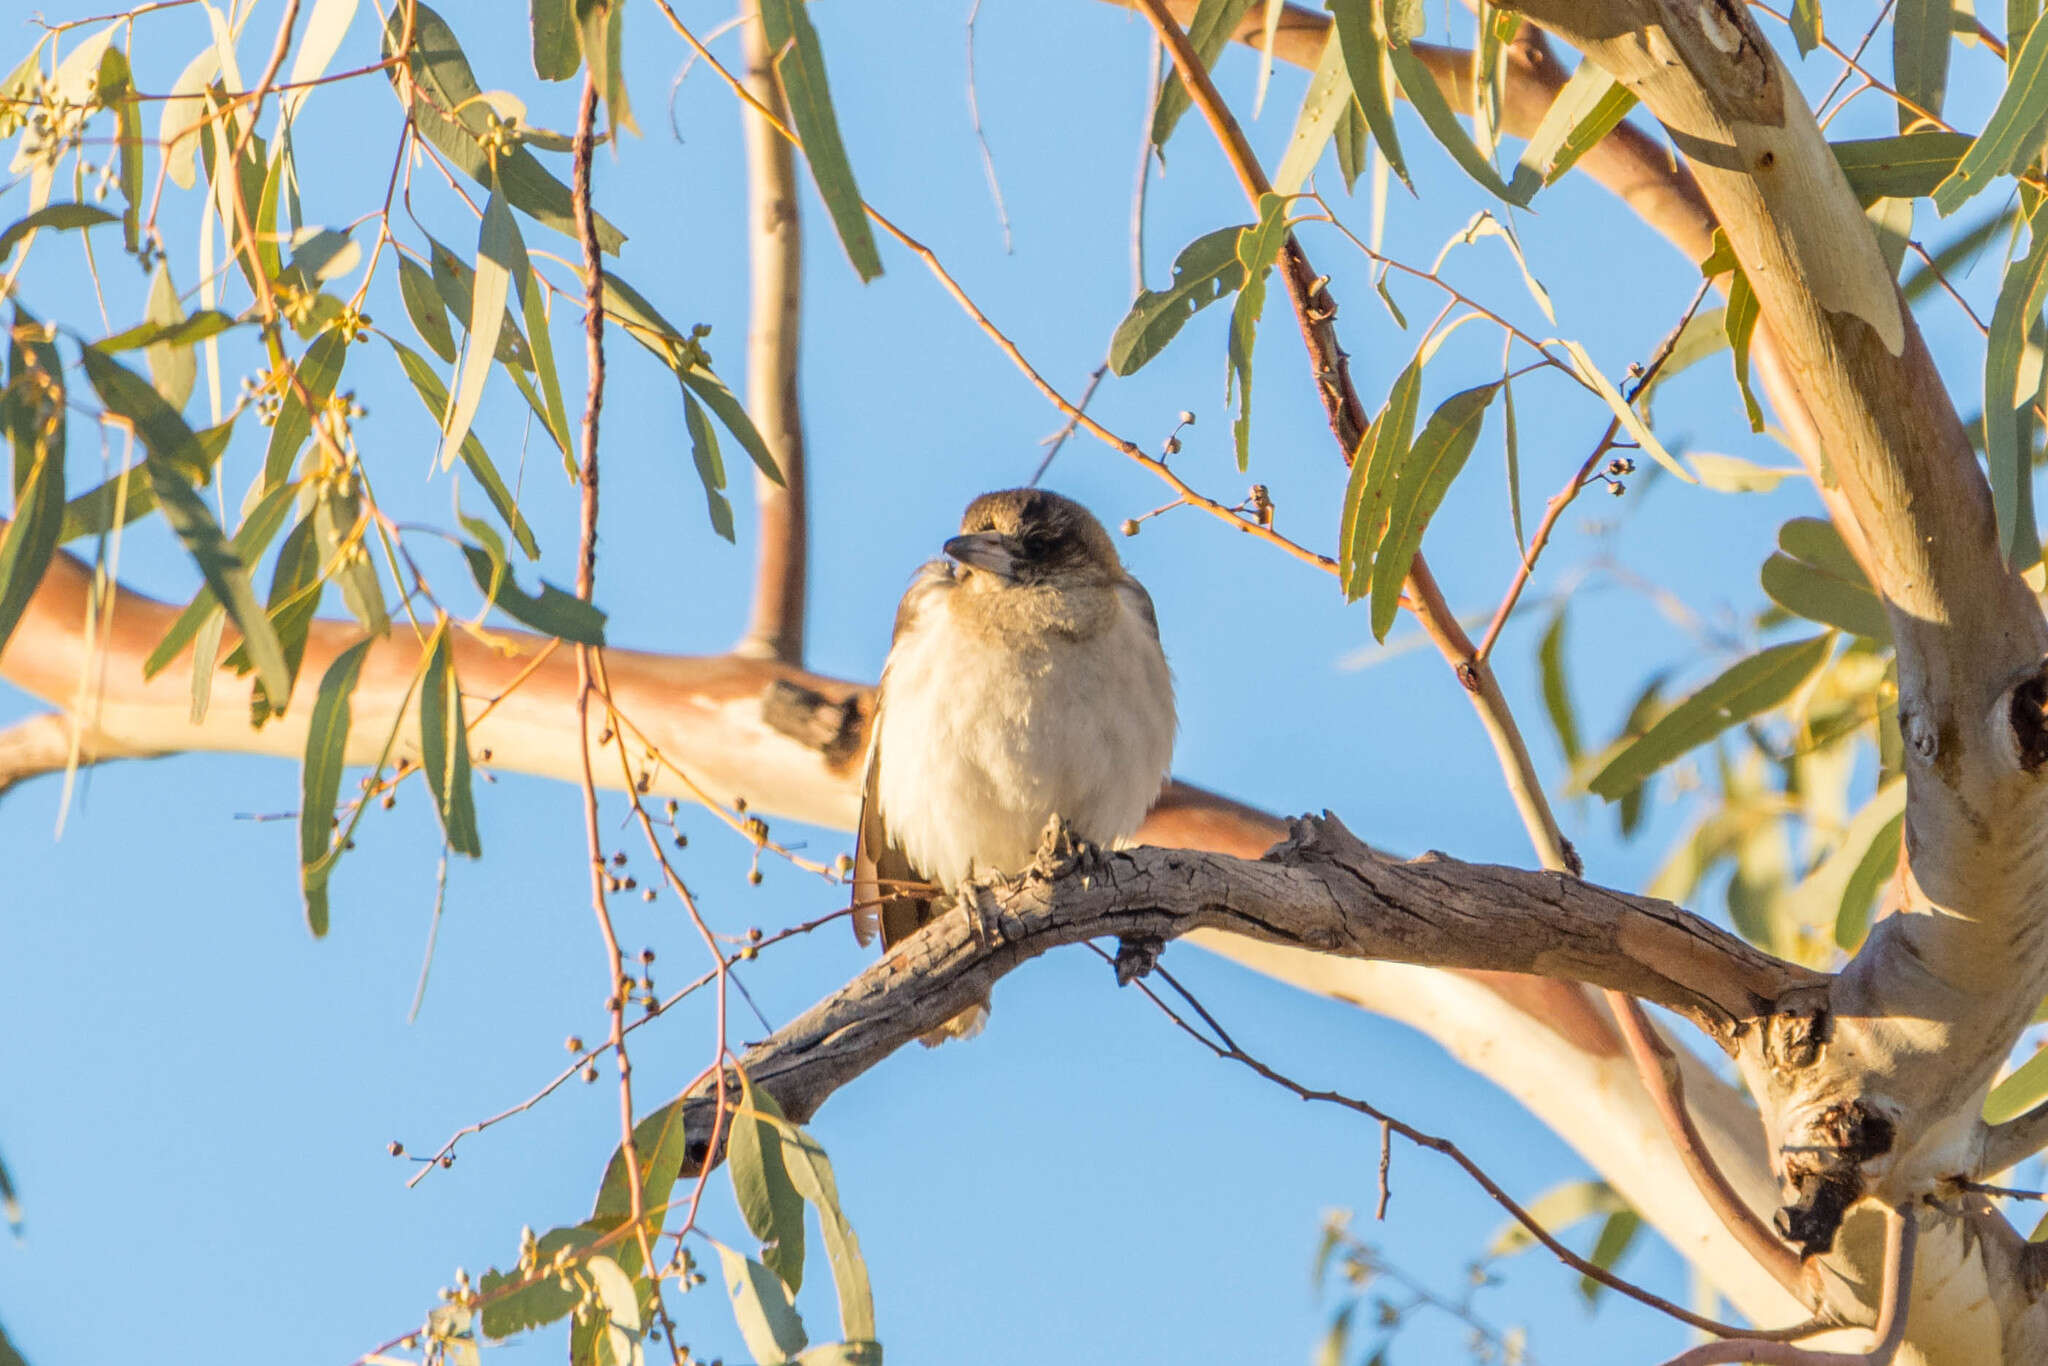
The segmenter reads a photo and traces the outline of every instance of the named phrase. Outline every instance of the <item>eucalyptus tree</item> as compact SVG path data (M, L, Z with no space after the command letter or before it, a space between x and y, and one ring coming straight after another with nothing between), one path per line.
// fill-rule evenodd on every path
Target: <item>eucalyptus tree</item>
M464 1360L478 1345L569 1318L575 1361L682 1357L671 1301L715 1255L747 1345L759 1361L879 1359L869 1277L826 1155L803 1127L829 1097L1050 949L1096 940L1220 1059L1458 1161L1550 1252L1709 1335L1678 1361L2022 1363L2048 1356L2047 1264L1992 1183L2048 1143L2048 1076L2032 1064L2002 1075L2048 989L2048 847L2031 831L2048 817L2048 627L2032 488L2042 428L2048 29L2024 0L2006 6L2003 37L1961 5L1900 3L1850 45L1829 38L1819 3L1479 0L1437 37L1416 0L1131 0L1163 56L1146 150L1210 138L1242 188L1242 208L1177 251L1163 286L1137 292L1096 374L1212 362L1190 320L1228 303L1229 449L1261 482L1240 502L1103 422L1054 384L935 254L863 195L834 107L828 49L802 0L760 0L730 44L665 0L531 0L531 71L479 71L461 41L482 14L417 2L160 0L125 13L44 24L0 85L0 131L13 140L0 284L12 307L4 400L14 507L0 546L0 674L51 708L0 737L0 783L134 757L215 750L296 758L301 895L310 935L348 908L329 885L367 811L423 786L450 855L484 856L474 789L481 767L580 784L610 1028L563 1076L616 1065L621 1130L588 1219L528 1238L379 1351ZM1133 848L1081 849L1054 827L1029 875L964 888L958 907L759 1044L728 1042L679 1096L634 1091L628 1039L668 1005L616 936L610 906L639 888L607 857L599 790L617 792L664 884L704 935L707 986L812 920L733 946L711 933L670 851L677 803L702 804L758 855L809 869L828 920L846 870L781 845L770 820L852 825L872 689L805 669L806 483L799 391L800 199L856 277L927 271L1072 433L1157 476L1176 514L1227 524L1230 554L1286 554L1316 570L1379 640L1409 613L1472 708L1532 846L1527 869L1388 856L1328 815L1289 822L1187 784L1169 785ZM1556 595L1539 646L1539 707L1569 763L1568 793L1613 804L1625 831L1675 764L1697 778L1696 821L1645 894L1600 886L1565 836L1493 659L1578 497L1658 478L1736 491L1809 480L1816 506L1781 526L1739 656L1681 686L1653 659L1602 662L1655 673L1604 743L1585 743L1567 679L1569 592ZM1307 1088L1248 1052L1153 966L1160 944L1183 937L1286 982L1407 1020L1486 1072L1605 1178L1524 1208L1457 1147L1357 1098ZM606 347L624 339L673 375L711 534L735 537L727 457L753 465L760 527L749 631L724 654L659 656L611 644L596 569L602 417L634 397L606 379ZM638 125L625 80L626 24L726 87L744 115L753 320L743 367L670 319L687 281L654 281L590 188L595 156L631 167ZM1520 247L1526 209L1567 175L1597 183L1674 248L1671 278L1699 286L1660 344L1617 377L1580 344L1516 321L1555 313ZM1517 564L1475 642L1424 558L1430 525L1488 430L1502 437ZM511 389L578 494L574 588L535 581L540 534L475 424L488 385ZM354 398L371 356L394 363L424 405L433 461L480 495L446 530L401 520L379 496L401 437ZM1681 449L1652 418L1658 386L1706 362L1727 366L1726 401L1797 461L1782 468ZM1293 320L1331 439L1322 452L1260 451L1252 404L1256 334ZM1595 417L1590 451L1525 527L1515 395ZM1262 162L1210 71L1232 61L1311 72L1281 156ZM1474 210L1432 263L1388 251L1377 224L1429 157ZM1721 1323L1621 1279L1611 1266L1639 1222L1659 1231L1752 1326ZM388 155L384 187L328 227L309 213L314 119ZM123 528L158 517L190 555L204 586L182 605L112 576ZM838 1298L839 1333L809 1331L793 1310L814 1217ZM1969 318L1968 392L1952 394L1921 331L1931 309ZM707 1237L694 1197L723 1165L758 1251ZM1482 239L1511 252L1524 296L1483 300L1455 272ZM1896 108L1896 133L1831 141L1823 130L1850 100ZM1976 130L1946 121L1951 65L1999 93ZM1341 500L1309 510L1288 494L1307 459L1349 467ZM1368 344L1411 356L1382 396L1354 384L1349 358ZM1665 1007L1727 1059L1719 1070L1660 1033L1642 1003ZM1548 1223L1608 1215L1592 1256L1571 1252ZM566 132L529 116L549 81L578 96ZM197 7L208 37L178 52L155 36ZM96 480L77 451L89 430L125 452ZM1324 1249L1364 1275L1373 1259L1338 1227ZM1691 908L1725 880L1729 928ZM1797 77L1839 78L1815 103ZM337 62L367 32L376 58Z

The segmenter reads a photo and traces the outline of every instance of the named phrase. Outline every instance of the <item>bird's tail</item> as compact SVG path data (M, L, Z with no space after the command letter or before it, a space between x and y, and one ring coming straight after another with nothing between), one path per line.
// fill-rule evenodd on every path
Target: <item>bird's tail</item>
M989 1003L985 996L981 1001L960 1012L940 1026L920 1036L920 1040L927 1048L936 1047L952 1039L966 1039L978 1035L986 1025L989 1015Z

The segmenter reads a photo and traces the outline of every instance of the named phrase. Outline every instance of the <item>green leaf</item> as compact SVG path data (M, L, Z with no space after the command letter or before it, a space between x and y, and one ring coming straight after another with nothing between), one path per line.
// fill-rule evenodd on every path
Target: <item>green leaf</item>
M1355 107L1337 36L1334 30L1326 37L1322 54L1307 86L1292 134L1271 185L1282 196L1295 194L1303 189L1344 114Z
M2034 513L2031 424L2023 421L2022 406L2031 404L2035 395L2019 393L2019 381L2030 331L2039 320L2048 288L2048 213L2030 224L2031 243L2025 256L2007 266L1989 324L1983 385L1985 455L1995 505L2000 546L2013 569L2025 571L2040 559L2040 538ZM2036 34L2048 31L2048 25L2037 25Z
M1751 386L1750 352L1755 326L1760 314L1760 305L1743 272L1738 269L1733 274L1723 315L1723 324L1730 349L1735 376L1752 432L1760 433L1765 430L1764 416Z
M1779 535L1780 551L1765 562L1761 572L1762 587L1772 600L1794 614L1887 645L1892 640L1887 610L1831 524L1818 519L1802 518L1788 522Z
M265 458L264 475L265 487L273 487L289 476L302 445L312 433L315 415L324 410L332 397L346 358L349 341L340 331L330 330L316 338L293 368L296 383L285 385Z
M422 683L419 714L422 763L451 852L474 858L481 854L473 800L467 730L459 682L454 672L449 626L444 622L430 642Z
M444 362L453 363L457 354L456 344L448 323L444 304L431 276L408 256L400 254L398 258L400 291L404 306L418 336Z
M1394 472L1407 461L1418 409L1422 362L1418 355L1397 378L1388 399L1363 437L1353 458L1340 527L1340 575L1348 602L1368 594L1375 548L1379 545L1394 489Z
M299 821L301 877L308 926L315 937L324 937L330 923L326 883L335 845L335 812L351 720L350 700L372 640L366 639L341 652L323 675L311 714L303 761Z
M770 1094L754 1088L742 1077L744 1103L771 1121L780 1137L783 1164L797 1192L817 1210L839 1301L843 1337L856 1344L875 1338L872 1296L867 1270L854 1233L844 1214L830 1160L809 1133L788 1122Z
M1539 189L1554 182L1581 155L1616 125L1636 103L1635 96L1597 65L1584 60L1554 98L1523 150L1510 184L1510 199L1525 206Z
M1605 401L1624 429L1643 451L1688 484L1696 483L1694 476L1669 453L1653 434L1645 421L1597 366L1581 344L1575 341L1566 340L1561 343L1570 355L1575 373Z
M537 76L546 81L563 81L573 78L581 67L581 53L572 11L572 0L531 0L532 60Z
M804 1257L804 1202L785 1169L779 1130L761 1112L744 1103L734 1116L727 1141L727 1165L736 1200L748 1227L763 1244L762 1261L782 1279L793 1297L801 1288Z
M603 647L606 614L596 607L543 581L538 598L524 592L507 569L503 550L494 533L482 523L464 517L464 525L479 538L489 537L488 550L465 544L461 547L473 577L488 601L522 624L570 643Z
M444 422L440 462L444 469L450 466L467 436L480 403L505 313L518 234L503 194L492 193L481 222L465 352L454 382L450 406Z
M578 1307L583 1297L581 1285L562 1286L562 1278L549 1271L558 1253L566 1251L572 1259L613 1230L615 1225L594 1221L550 1230L536 1239L538 1272L530 1282L522 1285L520 1274L490 1270L482 1277L479 1286L483 1302L480 1311L480 1329L486 1337L500 1341L564 1319Z
M1613 801L1669 763L1735 725L1782 703L1800 688L1828 659L1836 636L1829 632L1807 639L1775 646L1742 660L1669 711L1638 738L1615 754L1587 786L1594 794Z
M1400 587L1419 549L1428 523L1475 446L1486 411L1501 384L1497 381L1457 392L1437 406L1394 476L1394 485L1387 529L1373 565L1371 623L1375 639L1383 642L1398 610Z
M156 498L167 521L193 557L207 584L243 636L243 644L268 695L276 699L290 695L290 676L282 647L250 584L246 564L230 546L210 511L187 481L204 475L210 464L190 429L150 386L116 362L85 345L80 354L89 379L107 407L129 420L148 453L145 467Z
M1576 764L1582 751L1576 715L1565 670L1564 653L1568 606L1560 603L1539 643L1538 660L1543 702L1567 764Z
M2007 85L1986 125L1953 170L1932 192L1933 201L1941 216L1950 215L1999 176L2022 166L2039 153L2048 137L2048 25L2035 24L2011 61Z
M1166 290L1141 292L1117 328L1108 352L1112 370L1121 377L1130 375L1157 356L1195 313L1242 288L1248 276L1237 256L1237 242L1247 225L1227 227L1201 236L1184 248L1174 260L1172 282Z
M1642 1227L1641 1217L1631 1208L1612 1213L1605 1221L1587 1260L1601 1269L1611 1271L1632 1244ZM1589 1306L1595 1304L1606 1286L1588 1274L1580 1278L1580 1291Z
M761 0L760 12L770 49L776 53L775 69L788 101L791 117L816 184L851 264L864 283L884 273L841 137L831 99L821 46L803 0Z
M493 189L493 167L479 140L490 106L476 98L483 93L452 31L438 13L423 3L393 9L386 25L383 52L390 57L403 34L408 8L415 14L414 42L406 60L417 90L410 107L418 130L441 153L480 185ZM528 149L522 145L496 158L495 185L512 205L547 226L575 239L574 203L570 188L546 170ZM599 214L594 225L602 251L615 255L626 238ZM392 72L395 87L400 76Z
M1406 38L1397 39L1388 52L1399 85L1433 136L1467 174L1490 192L1507 202L1512 199L1512 191L1460 122L1421 59L1415 55ZM1383 20L1390 34L1399 26L1390 15ZM1383 0L1386 5L1400 5L1404 0Z
M19 345L5 404L13 455L15 498L12 520L0 529L0 656L5 654L6 645L54 556L64 518L66 501L61 374L43 376L50 387L31 396Z
M1793 0L1790 18L1792 35L1802 58L1808 54L1820 43L1823 33L1823 22L1818 0Z
M669 1201L672 1189L686 1158L688 1143L681 1100L675 1100L653 1111L634 1126L634 1142L641 1182L643 1212L663 1209ZM615 1147L594 1203L592 1218L617 1228L631 1216L632 1206L623 1151ZM628 1269L639 1269L638 1250L630 1238L614 1253Z
M239 325L244 321L217 310L207 309L173 322L147 321L93 343L93 348L104 354L114 354L138 348L162 346L188 348Z
M1898 0L1893 13L1893 72L1895 89L1929 114L1941 115L1947 84L1956 0ZM1920 115L1901 105L1897 108L1899 127L1903 133L1920 119Z
M146 359L153 385L172 408L181 410L189 398L196 379L196 362L189 342L181 344L160 340L148 345ZM160 259L152 273L145 325L157 328L160 336L177 330L187 320L169 273L167 262Z
M726 480L716 434L696 400L686 388L683 394L687 430L690 437L693 461L706 498L709 517L715 532L729 542L735 541L735 529L731 505L723 492Z
M1979 255L1993 240L2006 232L2015 220L2016 211L2000 211L1973 226L1935 252L1931 262L1918 265L1903 281L1901 288L1907 301L1916 301L1938 286L1944 277L1952 278L1973 268Z
M2004 1123L2017 1118L2048 1098L2048 1048L2043 1048L1994 1086L1987 1096L1982 1109L1982 1118L1986 1124Z
M531 529L482 445L472 431L463 441L460 452L466 466L483 487L488 498L512 532L523 553L530 559L538 559L539 551ZM431 366L416 352L387 336L387 341L423 403L438 422L447 407L445 390Z
M378 572L356 530L362 518L361 499L354 487L344 488L331 481L322 482L317 490L312 517L321 563L328 568L342 590L348 609L372 636L383 636L390 627Z
M622 56L624 0L574 0L579 49L605 105L609 133L615 147L622 129L638 133L626 94Z
M553 439L566 456L570 450L572 437L553 350L542 287L532 269L522 240L515 255L515 281L521 300L532 357L544 400L545 410L541 415Z
M1246 276L1234 307L1229 331L1227 405L1234 389L1239 411L1232 428L1239 471L1248 469L1253 350L1258 320L1264 306L1266 277L1287 236L1286 208L1288 201L1280 194L1267 193L1259 198L1259 222L1240 231L1235 249L1237 261Z
M754 1358L763 1366L786 1362L809 1342L802 1322L783 1283L766 1266L722 1245L717 1245L739 1330Z
M1325 0L1343 55L1346 72L1360 109L1374 139L1391 170L1413 191L1398 140L1386 70L1386 37L1382 26L1378 0Z
M143 203L144 150L142 140L139 98L135 89L127 57L120 49L110 47L101 60L99 76L99 98L102 105L113 109L116 115L117 179L125 206L123 214L124 248L132 254L139 250Z
M1880 827L1860 857L1844 887L1834 925L1835 942L1846 952L1855 953L1868 931L1872 906L1885 882L1896 870L1902 842L1904 814L1901 809Z
M59 230L88 228L117 220L118 216L91 205L67 202L47 205L17 221L0 233L0 265L4 265L17 245L26 237L43 228Z
M1370 148L1370 134L1360 105L1355 96L1344 101L1333 132L1337 160L1347 195L1353 192L1357 181L1367 168Z
M771 452L738 399L718 376L702 365L671 366L680 383L707 407L734 438L738 440L759 471L772 483L783 487L784 480Z
M282 647L286 666L283 692L274 692L258 682L251 699L253 724L260 726L273 716L284 714L295 682L312 621L324 591L322 564L310 514L293 527L280 549L267 599L266 611ZM226 662L240 672L247 669L250 659L239 645Z
M1946 131L1926 130L1897 136L1844 140L1829 144L1859 202L1866 202L1883 197L1913 198L1931 195L1955 169L1973 142L1969 135Z
M297 485L286 485L270 491L245 516L229 545L238 560L245 565L257 562L282 526L296 498ZM144 679L152 678L175 658L219 609L219 601L210 588L202 587L143 663ZM201 665L199 672L210 678L216 650L199 650L195 662Z
M644 1330L639 1291L633 1279L610 1257L599 1255L584 1260L583 1270L590 1280L603 1316L601 1327L611 1366L639 1366L643 1359L639 1346Z
M1552 1188L1528 1203L1525 1211L1539 1224L1554 1234L1592 1217L1613 1215L1630 1209L1625 1199L1603 1180L1570 1181ZM1537 1245L1534 1237L1520 1221L1509 1220L1497 1231L1486 1249L1485 1255L1489 1260L1513 1256Z
M1200 0L1187 28L1189 42L1205 68L1213 68L1253 0ZM1158 148L1163 160L1164 148L1182 115L1191 107L1191 99L1176 69L1167 73L1162 81L1149 132L1150 142Z
M1774 491L1785 479L1803 477L1805 472L1797 467L1768 467L1737 457L1717 453L1690 452L1684 458L1703 488L1730 494Z

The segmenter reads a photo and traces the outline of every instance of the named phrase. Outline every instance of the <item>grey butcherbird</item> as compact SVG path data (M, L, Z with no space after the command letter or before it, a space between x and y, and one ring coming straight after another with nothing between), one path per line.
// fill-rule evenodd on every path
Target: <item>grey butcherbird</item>
M1060 816L1078 839L1106 848L1134 834L1163 785L1171 757L1176 722L1172 686L1150 597L1124 569L1107 532L1083 506L1056 494L1028 487L985 494L971 502L943 556L920 569L899 607L872 728L855 856L855 929L864 944L879 930L885 947L908 937L930 918L934 900L974 874L1017 874L1030 864L1050 818ZM984 1001L925 1038L927 1044L977 1031L987 1014Z

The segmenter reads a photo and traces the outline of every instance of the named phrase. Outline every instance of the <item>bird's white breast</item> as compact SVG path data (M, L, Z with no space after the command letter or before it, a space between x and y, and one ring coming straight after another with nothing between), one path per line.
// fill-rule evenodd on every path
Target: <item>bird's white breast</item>
M1118 610L1107 628L1085 640L1040 633L1027 644L962 629L941 593L899 636L885 669L878 729L877 797L884 825L921 873L950 888L974 872L1018 873L1031 862L1047 820L1058 813L1082 839L1107 847L1135 832L1159 791L1171 760L1175 724L1170 675L1154 631L1129 590L1118 590Z

